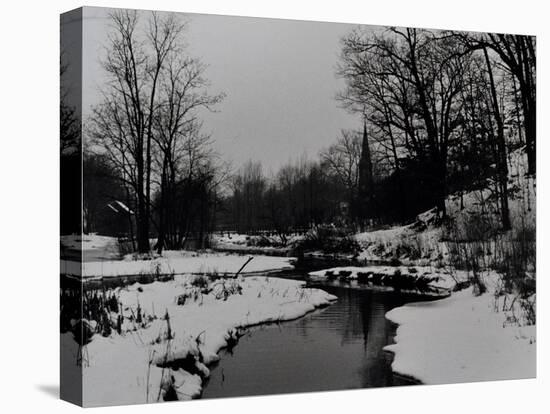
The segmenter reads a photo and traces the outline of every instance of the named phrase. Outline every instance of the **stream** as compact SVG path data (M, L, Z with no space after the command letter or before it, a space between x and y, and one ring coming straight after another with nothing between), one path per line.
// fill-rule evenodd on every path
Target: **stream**
M384 317L386 312L407 302L419 299L391 291L380 291L336 281L311 283L312 286L318 287L338 297L338 301L324 309L317 310L297 320L276 324L264 325L248 329L233 349L221 350L219 362L211 367L211 375L204 387L202 398L212 398L352 389L414 384L414 381L397 376L391 371L392 354L383 350L384 346L393 342L396 327ZM282 276L296 279L307 280L307 272L294 271Z

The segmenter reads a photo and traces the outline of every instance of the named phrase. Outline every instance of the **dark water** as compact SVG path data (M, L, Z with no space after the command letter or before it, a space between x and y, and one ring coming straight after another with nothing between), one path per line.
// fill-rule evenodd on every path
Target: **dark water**
M245 334L231 352L226 350L221 352L221 360L212 370L210 378L204 389L202 398L210 398L285 393L337 390L411 384L411 382L393 375L391 368L392 354L382 350L384 346L393 342L395 327L385 317L386 312L404 303L406 298L395 292L383 292L364 289L354 289L336 282L319 287L338 297L338 301L326 308L313 312L298 320L253 328Z

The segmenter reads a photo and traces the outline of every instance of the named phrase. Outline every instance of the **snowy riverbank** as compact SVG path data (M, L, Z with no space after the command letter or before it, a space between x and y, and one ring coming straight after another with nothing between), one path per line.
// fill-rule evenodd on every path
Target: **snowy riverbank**
M386 284L390 285L397 282L397 278L403 281L410 279L413 284L420 282L424 282L430 287L450 290L456 285L457 281L462 281L467 279L466 272L456 271L452 274L444 269L438 269L428 266L351 266L337 267L310 272L309 276L314 278L323 279L335 278L349 280L362 279L365 283L372 282L378 282L377 284Z
M412 303L392 310L386 314L387 318L398 325L395 343L384 348L394 353L393 372L416 378L426 384L436 384L509 379L531 378L536 376L536 325L520 326L509 322L506 312L495 310L494 296L488 293L475 297L471 288L453 293L451 297L437 301Z
M144 285L138 283L115 291L119 298L123 319L119 335L114 329L107 337L95 334L83 350L84 406L102 405L107 401L111 404L124 404L154 402L172 398L189 399L200 395L203 381L209 374L208 365L218 359L218 351L235 340L238 335L238 329L257 324L292 320L318 308L329 304L337 298L319 289L304 288L304 282L266 277L250 277L209 281L208 286L199 284L195 276L178 276L171 282L156 282ZM75 347L72 351L76 362L77 356ZM120 317L111 313L111 319Z
M164 251L163 256L147 260L114 260L80 263L75 261L61 260L61 274L80 276L89 279L104 278L145 274L184 274L215 273L221 275L235 275L248 259L246 256L216 253L197 253ZM293 269L291 262L294 258L288 257L265 256L257 255L249 262L243 270L244 273L263 273L281 270Z
M536 374L536 325L527 325L522 314L523 310L514 297L495 296L501 277L493 271L484 275L487 292L478 296L474 294L473 287L454 292L447 298L434 301L411 303L392 310L386 314L386 318L398 325L394 344L387 345L384 349L394 354L392 368L395 373L416 379L426 384L435 384L521 378L533 378ZM363 279L365 283L378 280L381 284L390 286L397 283L395 279L409 278L414 281L420 278L428 278L430 286L453 290L457 282L461 283L469 279L465 271L450 272L429 267L381 266L339 267L309 273L311 277L322 279L335 278L349 280ZM531 300L535 304L535 296Z

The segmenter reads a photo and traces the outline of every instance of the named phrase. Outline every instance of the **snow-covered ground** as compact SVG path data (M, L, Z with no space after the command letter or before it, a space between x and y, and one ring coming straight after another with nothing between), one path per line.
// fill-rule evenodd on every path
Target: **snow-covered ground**
M421 265L428 265L438 262L445 263L448 253L445 243L441 243L442 228L431 226L436 210L430 210L419 215L414 223L370 232L359 233L354 236L363 248L357 259L376 262L390 262L398 259L402 264Z
M88 235L62 235L60 239L62 256L67 256L67 253L71 253L79 255L82 251L82 260L86 261L103 260L109 260L118 259L120 256L119 244L117 239L113 237L94 234L90 234Z
M208 365L218 359L218 351L236 338L238 329L257 324L295 319L319 307L327 305L337 298L319 289L304 288L304 282L268 277L251 277L232 279L219 279L202 288L194 280L197 276L186 275L169 282L156 282L144 285L138 284L116 290L122 307L123 322L120 335L113 330L107 338L96 333L82 351L83 359L83 402L85 406L140 403L161 401L167 398L190 399L200 395L203 381L209 374ZM77 347L73 347L66 352L72 352L76 361ZM119 315L112 313L109 318L116 319Z
M436 288L449 289L453 289L458 281L463 281L467 280L467 273L462 271L455 271L452 273L443 268L438 269L427 266L412 266L408 267L404 266L346 266L342 267L337 267L311 272L308 274L314 278L326 279L328 277L334 277L345 276L346 279L357 279L362 275L366 276L367 281L374 275L381 275L382 278L395 276L400 277L405 276L415 278L423 277L432 279L429 285Z
M286 256L290 251L290 247L255 246L251 246L246 244L230 243L217 242L213 246L214 249L218 251L231 252L245 254L256 254L275 255Z
M67 248L79 249L86 250L96 250L108 248L117 244L117 239L109 236L102 236L94 234L90 235L65 235L61 236L61 245Z
M418 215L413 223L396 226L381 230L359 233L354 236L363 248L358 258L362 260L384 262L399 260L402 264L413 265L427 265L437 263L448 265L450 256L447 243L443 242L444 231L442 227L435 225L436 209L431 209ZM529 227L534 228L536 220L536 178L527 175L527 158L524 148L519 148L508 155L508 184L510 217L512 224L512 233L520 233ZM492 222L493 228L498 228L500 221L499 208L495 199L494 182L488 178L484 187L473 191L448 195L446 202L446 212L454 223L454 228L461 232L469 226L476 227L476 222L471 220L483 218L480 222ZM457 234L458 239L467 238L466 234Z
M91 279L144 274L175 274L198 273L213 273L230 275L237 273L249 258L245 256L216 253L205 253L171 252L163 252L163 257L158 257L151 260L122 260L91 262L80 263L75 261L61 260L61 273L71 275L80 276ZM258 255L253 257L243 270L244 273L255 273L289 269L293 268L291 262L294 258L288 257L262 256Z
M392 368L394 372L416 378L426 384L435 384L492 380L531 378L536 376L536 329L535 325L523 326L507 323L507 313L495 309L494 296L488 293L476 297L470 288L456 293L448 298L436 301L413 303L394 309L386 314L387 318L399 325L394 343L384 348L394 354Z
M280 237L276 235L250 235L226 232L218 233L212 235L212 242L213 246L216 250L245 253L261 253L273 255L279 255L283 256L289 253L292 247L293 243L303 237L296 234L288 235L286 239L286 243L283 243Z
M218 243L238 245L247 245L250 239L250 235L235 233L226 232L221 233L213 235L213 240Z

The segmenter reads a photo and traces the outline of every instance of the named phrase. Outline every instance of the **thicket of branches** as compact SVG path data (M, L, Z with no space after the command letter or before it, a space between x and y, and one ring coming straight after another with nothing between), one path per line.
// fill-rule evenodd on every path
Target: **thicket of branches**
M346 188L335 178L324 173L325 168L323 164L303 158L295 162L284 165L274 176L268 176L263 172L261 164L250 161L233 175L230 186L231 195L224 200L224 214L219 215L221 224L229 230L236 230L243 233L269 229L275 232L282 237L292 231L308 229L312 223L330 222L341 216L341 202L346 198Z
M102 65L107 79L102 90L102 102L93 109L93 114L87 122L87 130L90 140L86 156L102 157L124 189L124 202L130 207L136 231L137 249L141 254L150 251L150 238L153 233L158 236L156 247L159 252L165 247L181 248L190 232L197 232L201 235L209 231L216 202L217 188L224 176L224 168L212 149L210 137L202 132L198 112L200 108L212 109L224 96L220 94L213 95L208 92L208 82L204 75L205 67L198 59L190 56L185 49L184 36L186 23L175 14L162 14L120 10L110 14L111 28ZM87 200L91 202L100 198L90 194ZM198 244L205 242L200 235Z
M343 39L341 60L338 72L346 81L346 88L338 97L347 109L362 116L370 127L369 141L374 150L375 162L385 164L388 168L386 179L396 191L388 198L387 193L378 198L378 209L389 201L402 206L412 204L406 190L412 181L420 183L420 196L428 199L428 204L437 206L442 217L446 214L445 198L452 192L471 189L482 184L486 178L493 178L498 185L497 191L503 229L508 229L510 225L507 183L507 154L520 145L525 145L529 164L529 174L535 174L535 114L533 110L535 99L535 42L533 37L513 35L473 34L415 29L389 28L382 32L365 32L358 28ZM401 217L416 213L423 203L413 203L410 210L403 212ZM375 205L371 215L377 217Z

